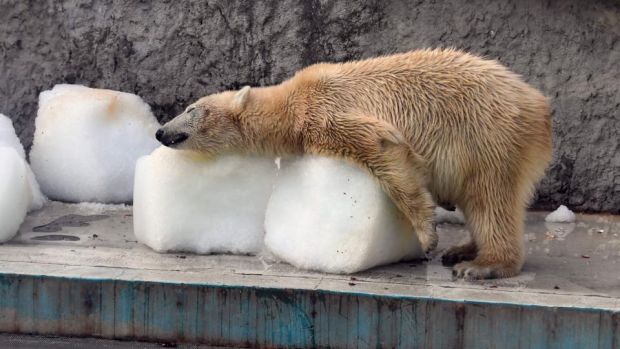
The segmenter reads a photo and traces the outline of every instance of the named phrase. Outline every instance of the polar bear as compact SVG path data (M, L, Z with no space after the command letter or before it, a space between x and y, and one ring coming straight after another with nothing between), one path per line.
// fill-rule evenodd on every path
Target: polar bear
M525 209L551 158L552 146L551 114L548 100L539 91L525 83L519 77L497 62L452 49L417 50L418 51L338 64L316 64L299 71L290 79L274 86L242 89L214 94L200 99L157 131L156 138L164 145L214 154L233 152L284 154L310 153L349 158L368 169L411 222L424 250L429 251L437 246L437 236L432 224L434 202L456 204L463 212L471 232L471 240L463 245L453 247L443 255L443 264L454 265L455 276L470 279L506 277L518 274L524 262L523 227Z

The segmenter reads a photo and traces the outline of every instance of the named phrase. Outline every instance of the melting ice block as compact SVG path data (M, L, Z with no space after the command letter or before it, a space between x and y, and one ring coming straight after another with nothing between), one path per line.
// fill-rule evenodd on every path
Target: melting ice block
M44 204L46 200L39 187L39 185L30 167L26 162L24 149L16 134L11 119L0 113L0 147L8 147L14 149L17 154L22 160L26 168L28 184L30 188L29 192L31 197L29 201L29 211L40 209ZM1 167L6 165L0 164Z
M87 201L110 203L132 201L135 163L139 157L148 154L159 145L153 136L159 126L149 107L136 95L115 91L89 88L77 85L57 85L51 90L42 92L39 97L39 109L35 124L36 128L30 157L33 169L44 193L53 199L78 202Z
M352 273L380 265L423 256L419 243L410 224L370 175L362 169L343 160L314 156L307 156L291 161L282 161L282 169L267 208L265 223L265 246L277 257L299 268L336 273Z
M27 170L27 165L18 152L13 147L0 146L0 242L8 241L16 234L25 217L32 199Z
M275 179L277 169L273 159L231 155L211 159L199 154L160 147L150 155L141 158L138 162L136 170L134 201L134 231L139 241L159 252L172 251L183 251L201 253L220 253L253 254L262 250L264 234L263 226L265 210Z

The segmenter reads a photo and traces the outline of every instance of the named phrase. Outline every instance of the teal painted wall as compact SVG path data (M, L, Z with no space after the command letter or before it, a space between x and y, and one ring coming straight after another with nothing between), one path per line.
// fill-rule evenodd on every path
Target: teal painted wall
M156 341L192 342L223 346L248 347L410 348L620 348L620 313L606 310L559 308L490 303L457 302L444 300L406 297L391 297L362 294L304 290L269 289L205 285L55 278L0 274L0 332L79 336Z

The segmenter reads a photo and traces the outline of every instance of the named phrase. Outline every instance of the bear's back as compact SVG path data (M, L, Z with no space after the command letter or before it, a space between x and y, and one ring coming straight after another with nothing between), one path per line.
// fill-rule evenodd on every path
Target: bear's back
M438 177L451 177L450 172L471 172L476 167L485 167L499 156L514 155L534 149L544 156L543 163L550 155L551 124L548 101L539 91L522 81L520 77L497 62L452 49L419 50L418 51L343 63L322 63L311 66L301 71L293 78L296 88L305 98L314 118L328 118L332 115L365 114L385 120L396 126L418 153L426 159Z
M537 121L528 119L545 117L527 111L544 109L548 102L541 93L527 84L516 74L497 62L452 49L418 50L417 51L343 63L323 63L312 65L298 72L293 79L297 90L306 92L315 99L318 95L324 108L362 111L398 123L406 119L414 118L419 121L446 122L445 127L462 123L483 123L485 127L500 121L522 123Z

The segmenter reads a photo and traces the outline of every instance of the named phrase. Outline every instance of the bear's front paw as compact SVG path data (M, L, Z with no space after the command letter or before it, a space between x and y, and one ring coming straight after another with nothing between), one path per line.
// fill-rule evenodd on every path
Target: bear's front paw
M447 250L442 256L441 261L444 266L453 266L458 263L464 261L469 261L475 259L477 255L477 251L475 243L471 242L464 245L454 246Z

